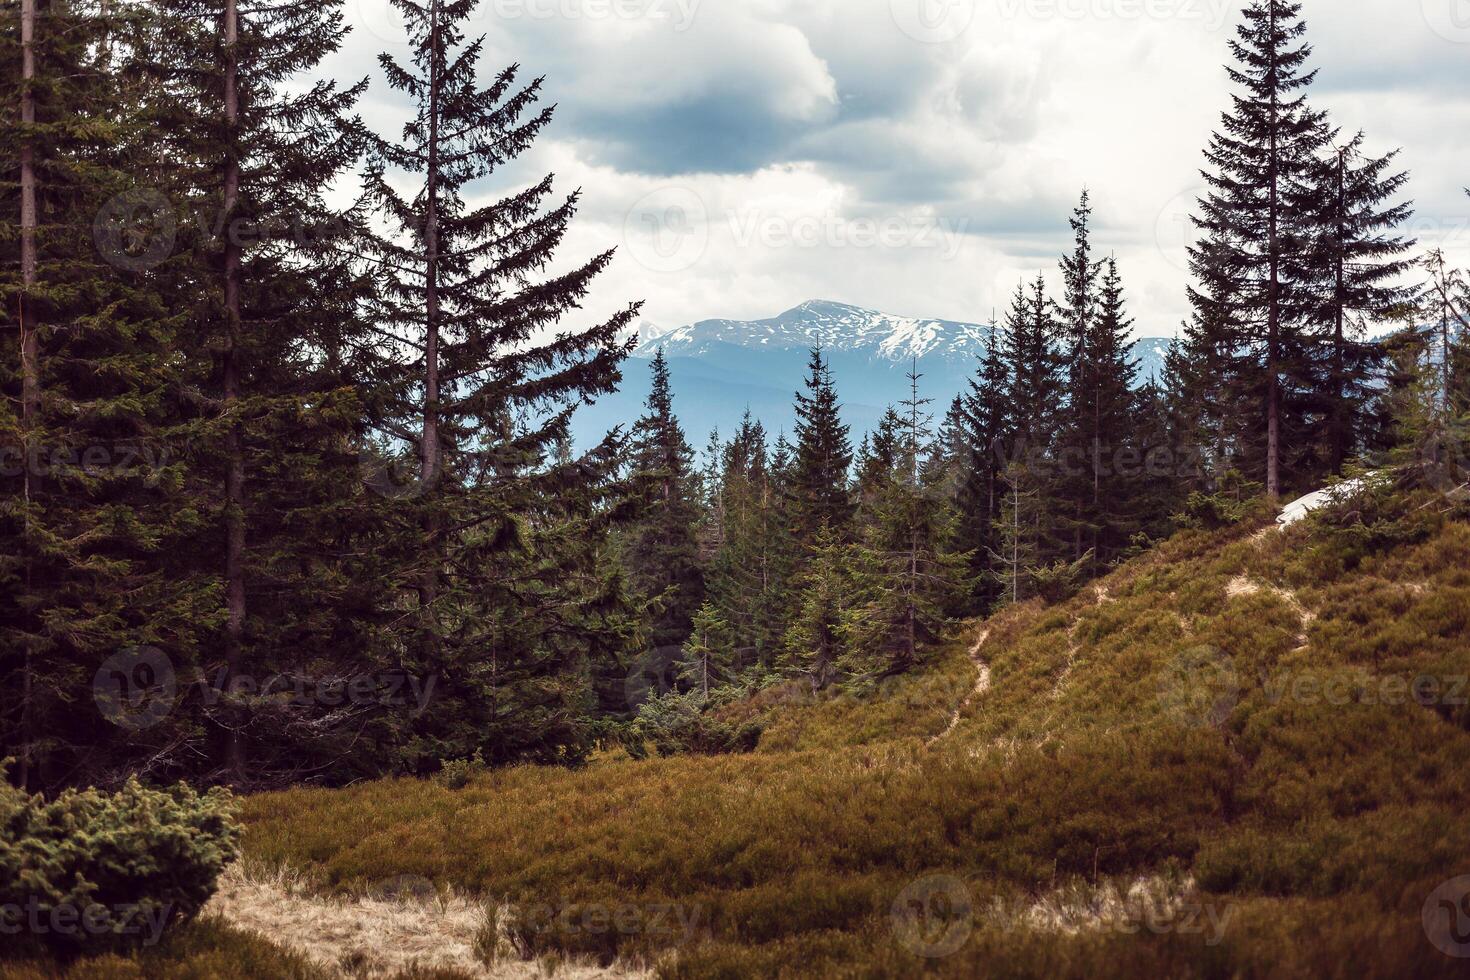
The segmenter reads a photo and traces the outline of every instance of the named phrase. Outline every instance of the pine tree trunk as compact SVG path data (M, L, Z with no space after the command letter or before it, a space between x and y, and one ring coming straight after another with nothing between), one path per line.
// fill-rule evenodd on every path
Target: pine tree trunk
M442 452L439 429L440 370L439 297L439 233L438 229L440 85L439 66L440 8L438 0L433 0L430 7L429 130L425 198L425 221L424 236L426 283L425 342L425 386L421 451L421 482L425 492L430 494L436 486L442 466ZM423 570L420 588L420 605L427 626L438 595L439 577L439 526L431 512L425 529L428 547L428 563Z
M1013 486L1012 543L1012 602L1018 604L1022 601L1021 591L1019 586L1021 517L1020 510L1020 492L1018 486Z
M907 664L913 664L916 660L917 639L915 606L919 589L918 572L918 551L917 530L911 531L911 544L909 560L909 584L910 592L907 609Z
M241 248L231 229L239 199L241 173L234 140L239 122L238 57L238 9L236 0L226 0L224 12L225 64L223 86L224 111L230 139L223 184L223 226L226 230L224 258L224 298L228 332L223 359L223 398L225 415L234 416L240 397L240 352L242 321L240 292ZM226 463L226 566L225 570L227 599L226 655L229 691L243 666L243 636L247 610L244 575L246 494L243 437L239 420L232 418L225 435ZM229 781L238 785L244 782L246 752L243 713L232 710L226 728L226 764Z
M1445 269L1443 253L1438 254L1438 290L1441 301L1441 322L1443 402L1447 412L1452 409L1452 400L1451 349L1450 332L1451 309L1449 277Z
M1267 375L1268 373L1266 487L1268 495L1274 500L1280 496L1279 458L1280 454L1279 353L1280 316L1279 161L1279 124L1277 94L1273 85L1271 98L1270 147L1268 170L1269 204L1268 253L1270 272L1268 301ZM1273 3L1270 13L1270 29L1273 40L1276 36L1276 10Z
M1345 262L1344 251L1346 238L1345 219L1345 151L1339 151L1337 198L1337 234L1335 264L1333 374L1333 419L1331 449L1332 474L1340 477L1345 462L1347 435L1345 365Z
M1093 525L1091 530L1093 559L1094 566L1100 562L1101 510L1101 473L1102 469L1101 454L1102 431L1101 424L1101 382L1099 366L1095 361L1093 365L1094 384L1092 394L1093 406L1093 439L1092 446L1093 482L1092 513Z
M38 422L40 403L39 350L31 296L37 280L37 264L35 238L38 223L33 145L29 135L20 146L20 255L22 286L18 302L22 388L22 429L24 445L23 472L25 573L26 587L30 590L32 574L29 507L34 493L34 477L32 433ZM22 788L28 787L32 766L34 675L34 645L30 635L31 625L27 623L22 681L19 783ZM21 0L22 72L21 121L26 128L35 124L35 97L31 86L35 79L34 33L36 16L36 0Z

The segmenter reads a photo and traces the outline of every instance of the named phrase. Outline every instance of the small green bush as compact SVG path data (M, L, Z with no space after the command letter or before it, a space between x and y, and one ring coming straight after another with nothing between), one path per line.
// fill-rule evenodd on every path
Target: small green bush
M162 791L147 789L132 779L116 794L93 789L67 791L52 801L27 794L0 780L0 931L21 941L4 944L20 954L44 948L71 953L156 944L165 929L192 919L213 893L221 870L237 856L239 834L230 793L218 788L202 796L184 784Z
M476 750L473 756L467 759L451 760L443 763L440 770L436 775L436 780L450 789L463 789L476 777L486 772L488 767L480 750Z
M762 730L757 723L736 724L724 721L705 710L710 706L708 699L699 692L684 694L671 692L661 697L653 698L641 706L637 725L641 733L652 741L659 754L666 757L680 754L713 755L752 752L759 742Z

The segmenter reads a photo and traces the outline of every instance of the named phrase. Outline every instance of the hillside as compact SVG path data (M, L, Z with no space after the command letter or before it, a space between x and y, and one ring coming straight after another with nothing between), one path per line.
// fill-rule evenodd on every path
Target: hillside
M1030 603L961 627L925 670L864 693L815 697L798 683L725 707L727 720L761 720L765 735L752 755L634 760L612 751L581 771L525 767L483 775L458 792L426 781L385 781L336 791L297 789L246 800L248 867L305 895L389 895L408 914L448 920L483 900L498 909L476 948L501 950L495 975L514 976L522 955L652 966L661 977L810 976L1462 976L1458 944L1432 898L1470 870L1470 727L1465 680L1470 673L1470 525L1437 496L1411 500L1366 494L1281 531L1266 513L1221 531L1186 531L1061 604ZM173 941L186 957L226 940L213 919ZM290 907L264 887L256 925ZM323 949L351 942L317 931ZM426 899L437 887L461 898Z
M937 415L966 387L976 371L976 357L985 354L992 329L988 325L899 316L830 301L810 301L770 318L751 321L713 319L674 328L642 325L632 359L624 365L622 387L579 413L575 425L579 445L589 445L609 429L641 415L649 389L647 361L662 347L669 360L676 405L691 442L700 445L712 429L728 430L748 408L773 433L791 431L793 393L803 385L810 349L820 346L828 358L843 401L843 417L857 439L875 427L884 409L908 396L907 372L917 362L924 396L932 399ZM1138 364L1139 383L1159 376L1169 341L1160 337L1135 340L1130 354Z

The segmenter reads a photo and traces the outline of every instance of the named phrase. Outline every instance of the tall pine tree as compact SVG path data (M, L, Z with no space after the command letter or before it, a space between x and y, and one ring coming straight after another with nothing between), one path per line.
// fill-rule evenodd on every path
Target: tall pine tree
M654 603L650 638L655 648L678 646L689 636L695 613L705 601L705 586L699 539L701 512L698 502L698 480L693 465L693 453L674 412L667 359L660 347L651 363L652 381L646 412L635 427L631 464L633 475L648 484L650 496L647 512L630 531L623 555L632 583L639 593Z
M111 42L118 25L87 0L23 0L5 5L0 42L0 198L10 233L0 237L0 531L0 754L17 756L15 779L37 791L81 781L110 782L152 757L161 776L176 762L167 750L188 736L184 719L175 716L151 724L114 726L89 703L94 678L116 681L118 699L139 696L132 668L188 663L215 619L207 589L189 574L170 575L164 557L185 548L198 516L179 489L181 470L173 449L182 441L177 396L181 377L177 318L131 250L153 248L146 235L132 236L128 149L148 128L116 84Z
M1288 0L1255 0L1244 12L1244 20L1230 44L1235 63L1226 70L1237 91L1205 153L1210 169L1202 172L1208 188L1195 221L1205 240L1191 250L1191 268L1197 280L1190 297L1202 322L1228 331L1223 342L1246 372L1239 382L1256 407L1255 417L1242 425L1252 467L1258 470L1272 498L1284 492L1283 462L1295 456L1305 438L1299 403L1301 378L1307 369L1299 291L1302 284L1292 274L1309 245L1311 216L1293 190L1311 176L1319 149L1331 138L1323 114L1309 106L1306 93L1316 74L1305 69L1312 50L1302 39L1306 31L1299 3ZM1233 308L1228 319L1217 307Z
M805 549L814 545L819 527L825 525L840 537L846 536L854 508L850 487L850 472L853 456L848 427L841 419L837 394L830 370L819 349L813 349L810 356L805 391L796 393L796 444L789 488L791 517L798 542Z
M899 673L919 663L921 648L939 639L949 610L965 588L964 574L970 555L953 553L954 514L942 485L943 470L924 465L933 447L929 400L919 397L920 376L915 365L909 374L910 396L902 405L896 453L885 473L871 475L876 484L852 553L851 566L855 604L847 618L848 650L840 665L851 674Z
M358 443L364 411L359 380L375 376L359 311L370 283L351 268L351 219L327 201L336 181L358 163L364 145L352 110L367 84L303 83L304 77L341 46L346 30L338 4L303 5L277 0L244 6L235 1L163 0L137 26L135 56L128 68L153 129L134 149L136 168L168 193L178 214L179 240L174 256L154 273L184 320L188 349L206 354L193 360L183 396L194 416L191 444L192 483L200 508L213 512L218 525L197 539L199 555L217 556L222 607L219 642L204 661L220 699L197 706L217 733L222 777L236 783L292 778L304 769L319 774L334 755L359 741L361 719L338 713L342 728L321 721L332 712L320 709L310 721L251 691L264 678L281 675L312 684L350 672L372 673L376 631L388 602L380 562L366 541L379 523L376 508L358 492ZM306 750L290 732L319 724L316 749Z
M414 626L400 638L399 655L413 672L445 676L440 695L418 719L418 758L463 756L480 747L488 759L553 758L580 753L585 743L574 722L588 688L590 644L574 639L613 602L599 569L601 538L585 532L607 527L616 494L612 481L621 456L616 433L580 457L560 455L578 406L616 388L630 343L620 339L637 306L590 325L566 325L613 254L608 251L550 277L546 272L578 208L578 194L556 199L551 176L481 206L468 204L465 191L526 151L551 120L552 109L539 107L540 79L521 86L515 65L496 74L486 88L478 82L483 39L466 39L462 26L475 10L475 0L393 0L408 27L411 56L379 58L390 85L408 96L413 110L398 139L371 138L365 200L389 230L363 242L363 252L380 279L372 316L388 396L375 422L384 433L413 450L418 484L404 506L414 514L402 579ZM607 620L608 644L625 635L622 617Z
M1139 442L1138 397L1134 390L1138 365L1130 356L1131 319L1127 315L1123 287L1114 256L1105 263L1096 315L1089 327L1083 353L1087 383L1078 393L1082 400L1071 410L1087 450L1085 463L1087 540L1085 551L1091 551L1098 566L1110 565L1123 551L1141 517L1136 501L1142 490L1143 448Z
M1346 463L1364 448L1366 413L1380 386L1384 355L1382 346L1366 339L1369 329L1401 314L1413 292L1399 280L1413 264L1406 254L1413 245L1395 231L1412 216L1410 204L1393 201L1408 181L1408 174L1392 170L1398 153L1372 158L1363 153L1364 137L1362 133L1325 156L1312 171L1301 189L1303 210L1310 216L1314 232L1299 275L1304 281L1301 308L1313 341L1310 377L1315 389L1317 424L1307 443L1321 448L1311 454L1317 470L1340 476Z

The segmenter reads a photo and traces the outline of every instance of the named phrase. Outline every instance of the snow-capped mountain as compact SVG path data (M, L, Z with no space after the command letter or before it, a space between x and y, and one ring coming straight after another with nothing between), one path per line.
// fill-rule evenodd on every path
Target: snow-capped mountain
M652 357L654 349L663 345L668 356L693 356L711 349L715 343L772 350L808 350L816 346L830 352L866 351L883 360L904 362L933 355L968 362L986 350L990 326L942 320L903 317L828 301L810 301L772 318L754 321L708 320L666 331L646 325L640 333L640 345L634 356Z
M793 397L806 376L809 350L821 346L827 358L855 441L876 425L885 407L908 396L908 373L916 363L922 396L931 399L931 411L941 416L955 395L964 390L988 344L993 329L988 325L899 316L829 301L810 301L769 319L749 321L713 319L671 329L645 324L639 328L634 357L624 365L622 390L577 413L578 444L590 444L615 425L629 425L641 415L650 385L646 362L662 346L669 361L676 410L692 443L701 446L713 428L729 435L747 409L773 434L791 430ZM1133 346L1141 383L1158 375L1169 340L1146 337Z

